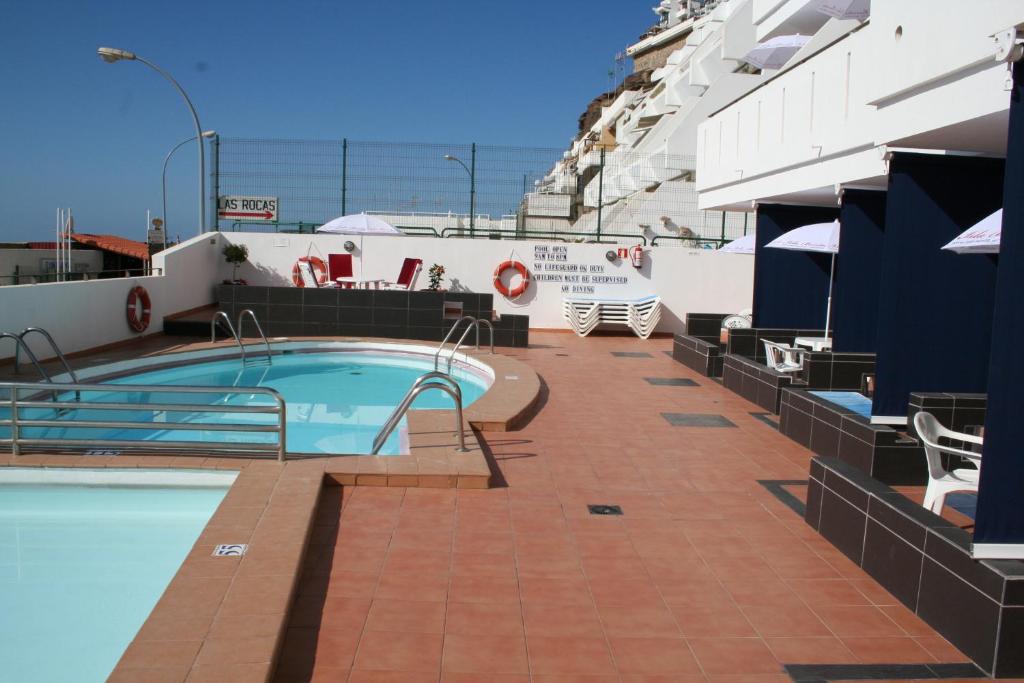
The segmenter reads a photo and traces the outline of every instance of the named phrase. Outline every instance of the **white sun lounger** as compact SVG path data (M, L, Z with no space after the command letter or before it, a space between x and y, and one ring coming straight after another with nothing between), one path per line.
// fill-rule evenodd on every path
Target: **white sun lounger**
M567 297L563 299L563 316L572 329L580 336L586 336L601 323L619 324L628 326L638 336L645 339L652 334L660 320L661 310L660 297L654 295L636 299L623 299L587 297Z

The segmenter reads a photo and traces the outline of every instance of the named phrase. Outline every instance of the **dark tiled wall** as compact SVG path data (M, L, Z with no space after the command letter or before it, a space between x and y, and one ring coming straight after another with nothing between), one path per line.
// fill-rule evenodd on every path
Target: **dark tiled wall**
M758 361L744 355L729 353L724 356L722 379L725 387L774 414L778 414L780 409L780 398L782 389L791 386L795 379L792 373L780 373L766 366L763 359Z
M984 425L987 402L987 395L976 393L932 393L917 392L911 393L908 409L908 433L916 438L917 434L913 424L913 417L917 412L924 411L933 414L942 425L955 431L961 432Z
M977 561L970 558L971 535L941 517L931 513L855 467L836 459L815 457L811 463L807 506L805 521L915 613L977 663L985 671L998 677L1024 676L1024 562L1011 560Z
M695 338L710 344L719 345L723 319L731 314L717 313L686 313L684 324L684 335Z
M821 457L835 458L880 481L892 484L922 484L928 479L924 452L918 443L890 426L874 424L860 415L801 389L787 388L782 391L779 431Z
M716 344L711 344L699 338L683 335L675 335L672 355L675 360L703 375L710 377L718 377L722 375L723 369L723 358L720 353L721 347Z
M445 301L457 301L463 304L463 315L491 319L493 303L492 294L377 290L323 289L222 285L217 288L218 306L234 320L241 310L248 308L253 310L268 336L363 336L440 341L455 321L444 317L443 306ZM529 315L504 315L494 323L495 345L528 347ZM487 343L488 334L485 328L481 333L481 344Z
M801 378L808 388L828 390L860 390L865 375L873 374L875 369L875 355L871 353L835 353L826 351L805 353L804 368Z
M797 336L824 337L824 330L802 329L746 328L730 329L727 353L742 355L764 362L765 358L764 346L761 341L763 339L791 346Z

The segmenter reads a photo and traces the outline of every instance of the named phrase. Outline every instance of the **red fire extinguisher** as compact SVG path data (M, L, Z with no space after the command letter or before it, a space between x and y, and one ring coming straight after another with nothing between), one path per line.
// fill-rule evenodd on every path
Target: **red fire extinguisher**
M630 249L629 253L632 264L635 268L641 268L643 264L643 249L639 244Z

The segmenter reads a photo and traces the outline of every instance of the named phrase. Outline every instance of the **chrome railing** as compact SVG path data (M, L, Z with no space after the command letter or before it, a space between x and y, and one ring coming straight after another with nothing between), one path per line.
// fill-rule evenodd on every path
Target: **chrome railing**
M433 389L442 391L450 396L455 403L456 421L456 428L459 444L456 450L460 452L467 452L463 427L462 395L460 386L448 374L437 371L432 371L420 376L412 385L401 402L395 409L378 433L374 440L370 455L377 455L390 435L398 425L415 400L421 393Z
M49 332L42 328L36 327L27 327L18 336L24 341L25 337L32 333L41 334L48 342L56 358L60 360L66 372L73 382L78 382L78 378L76 374L69 364L65 356L62 352ZM16 346L14 362L15 372L19 372L20 352L22 344ZM23 344L27 350L27 344Z
M9 391L9 396L0 402L9 408L10 418L0 420L0 427L10 427L10 438L0 438L0 445L9 445L14 455L19 455L23 447L128 449L146 451L167 450L209 453L276 453L278 461L284 461L286 452L286 407L283 397L275 390L264 387L235 387L62 383L0 382L0 392ZM65 434L61 438L44 436L26 437L21 433L25 428L64 429L69 428L168 431L217 431L251 433L274 433L278 434L277 443L241 442L179 441L143 439L72 438ZM99 411L139 411L157 413L189 413L269 414L278 416L275 424L184 422L85 419L80 415L73 415L74 419L47 419L42 416L23 415L22 411L28 409L49 411L78 410L87 408ZM209 396L232 394L264 395L272 399L270 404L245 405L168 403L148 403L90 401L37 400L41 393L53 393L56 386L61 392L94 393L193 394ZM21 393L32 392L23 399Z
M39 373L42 379L49 384L54 384L47 372L42 367L38 359L25 342L21 335L6 332L0 333L0 339L9 338L15 341L16 349L23 349L28 357ZM52 393L52 398L56 401L56 395Z
M447 371L450 372L455 353L465 339L471 329L476 329L476 349L479 350L480 346L480 325L484 324L489 328L490 344L490 352L494 355L494 331L492 323L485 319L480 319L467 315L458 319L450 329L438 347L434 355L434 372L439 371L440 358L446 344L458 327L464 321L470 321L470 322L463 334L452 349L447 361Z
M246 315L250 317L266 347L267 362L272 364L272 351L271 346L259 323L255 313L250 309L244 309L239 314L237 320L237 337L240 341L244 333L243 323Z
M244 365L246 358L246 353L244 347L238 334L228 315L223 311L217 311L211 319L210 327L211 333L211 343L216 342L216 325L219 319L223 319L232 337L236 342L240 350L241 358Z

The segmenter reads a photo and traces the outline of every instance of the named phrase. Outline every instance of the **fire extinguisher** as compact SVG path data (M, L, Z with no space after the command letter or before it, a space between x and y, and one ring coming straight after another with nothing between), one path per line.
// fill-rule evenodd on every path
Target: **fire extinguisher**
M629 250L629 255L633 266L638 269L642 267L643 263L643 249L640 245L636 245Z

